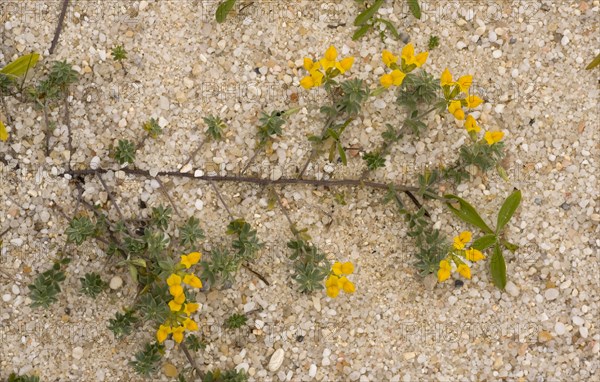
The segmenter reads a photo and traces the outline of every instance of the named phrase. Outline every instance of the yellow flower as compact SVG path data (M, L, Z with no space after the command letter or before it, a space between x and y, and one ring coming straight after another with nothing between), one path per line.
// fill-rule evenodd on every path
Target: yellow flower
M448 108L448 111L458 120L463 120L465 117L464 112L461 107L461 102L457 100L453 101L450 101Z
M345 262L341 267L342 273L348 275L353 273L354 271L354 265L350 262Z
M489 131L485 133L484 138L488 144L490 146L501 141L504 135L504 133L500 131L491 132Z
M401 56L404 62L404 66L409 66L414 64L417 68L418 67L422 66L425 62L428 56L428 52L424 52L420 53L415 56L414 53L414 48L411 42L403 48Z
M332 272L336 275L341 275L342 273L342 263L340 262L335 262L332 267Z
M339 295L340 289L337 285L333 285L328 287L327 286L326 291L327 295L331 298L335 298Z
M177 343L181 343L183 341L185 328L183 326L180 326L173 328L172 331L173 340L177 342Z
M179 275L175 274L171 274L167 279L166 281L169 286L172 286L181 284L181 278Z
M321 85L322 84L322 80L324 76L321 72L320 70L316 69L312 71L311 71L309 75L305 77L300 81L300 85L307 90L313 87L317 87Z
M200 305L197 303L187 303L186 305L185 303L184 311L188 316L195 312L199 309Z
M451 273L451 267L448 261L447 260L443 260L439 262L439 267L440 267L437 274L439 283L440 282L442 282L446 280L450 277Z
M460 77L457 82L458 86L459 86L462 92L467 93L472 84L472 75L466 75L461 77Z
M476 262L481 260L485 258L485 257L482 252L476 249L470 248L465 251L465 257L470 261Z
M392 85L396 86L400 86L405 78L406 74L401 71L397 69L393 71L389 74L384 74L380 79L381 84L386 88L390 87Z
M466 98L467 106L469 108L475 108L480 105L483 101L480 97L472 95L468 95Z
M177 303L175 300L171 300L168 304L169 307L172 312L179 312L181 309L182 305Z
M157 330L156 337L158 342L161 343L165 341L168 336L171 332L171 327L163 325L160 325L159 329Z
M309 72L314 71L312 70L317 70L321 67L320 66L319 62L313 62L313 60L309 58L304 58L304 62L303 67Z
M339 70L341 74L345 73L345 71L350 70L354 62L354 57L350 56L345 58L340 61L335 63L335 67Z
M185 293L183 293L175 297L174 298L173 300L175 303L180 305L184 303L186 299Z
M446 68L443 72L440 79L440 84L442 87L445 86L449 86L454 84L452 80L452 76L448 69Z
M192 274L186 274L183 279L183 282L195 288L202 288L202 283L200 279L196 276Z
M344 292L350 294L354 293L355 291L355 284L350 281L348 281L344 283L343 288Z
M467 231L462 231L458 236L454 237L453 242L454 240L453 247L460 250L464 248L467 243L471 241L472 236L471 232Z
M466 118L464 126L468 132L475 131L473 132L478 132L481 130L480 126L477 125L475 118L470 115L469 114Z
M180 256L182 259L180 263L184 265L188 269L193 265L198 263L202 255L198 252L193 252L189 254Z
M187 318L183 321L183 325L186 330L190 331L194 331L198 330L198 326L196 322L189 318Z
M457 272L462 276L467 279L469 279L471 278L471 274L470 269L466 264L459 264L457 268Z
M398 60L398 57L392 54L393 53L387 50L383 50L382 53L382 60L386 66L391 68L392 64L396 64Z
M327 286L325 287L334 286L338 286L339 279L340 278L334 275L330 275L327 279L325 285Z
M322 66L324 70L335 67L336 60L338 54L336 49L334 46L330 46L327 50L324 56L320 61L320 63Z
M173 285L169 287L169 291L170 293L173 297L177 297L183 294L184 291L182 286L180 285Z

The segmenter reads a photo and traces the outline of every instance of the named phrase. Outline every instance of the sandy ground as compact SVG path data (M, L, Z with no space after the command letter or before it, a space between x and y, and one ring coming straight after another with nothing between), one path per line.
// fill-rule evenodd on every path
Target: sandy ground
M523 190L523 204L511 222L507 235L522 248L506 258L510 282L505 294L493 288L483 264L473 268L473 278L458 289L450 282L428 289L411 265L412 244L401 217L389 206L381 205L381 193L366 189L345 189L347 206L336 204L331 190L289 185L281 191L293 220L309 230L315 242L334 259L354 261L357 294L332 300L323 294L299 295L291 279L286 243L291 236L282 212L266 208L267 191L252 185L219 185L234 215L250 221L266 244L254 266L272 282L269 287L242 269L232 289L197 294L204 306L198 320L210 346L194 355L202 368L246 368L253 381L482 381L587 381L598 377L600 334L598 330L600 227L598 71L582 70L599 51L598 1L554 2L503 1L423 3L424 17L419 21L410 16L403 1L390 1L379 11L407 34L419 52L425 49L430 35L440 36L441 46L431 52L425 69L438 76L446 66L454 73L474 75L474 88L489 101L480 112L481 124L506 133L510 183L490 174L458 187L456 193L474 203L490 219L514 186ZM72 1L55 55L48 54L60 5L57 1L0 1L0 64L33 50L42 54L41 67L53 60L69 60L82 75L70 98L75 168L87 167L95 155L105 167L112 166L108 147L123 138L138 139L144 121L156 117L165 129L159 141L148 140L137 156L136 166L149 170L178 170L203 137L203 116L216 113L228 122L226 141L203 146L193 168L234 175L253 154L258 111L302 107L289 121L270 158L260 154L254 172L291 176L311 150L305 136L319 132L321 121L315 106L325 95L300 89L302 57L318 57L333 43L343 56L357 57L351 75L374 82L380 74L382 48L399 52L404 43L372 34L354 43L352 20L358 12L355 1L259 1L220 25L212 20L215 1ZM9 98L11 141L1 144L0 232L6 230L0 261L0 379L12 372L39 374L44 381L139 381L127 363L154 329L148 325L123 340L115 340L105 324L134 297L135 289L125 269L116 269L93 242L65 248L72 257L60 301L47 310L30 309L27 286L64 247L66 221L51 204L55 203L68 214L75 208L76 192L60 174L64 171L67 129L59 123L51 141L56 144L49 158L45 158L42 112ZM415 172L426 164L452 161L467 134L446 116L430 118L428 131L419 139L411 137L395 145L386 167L372 173L373 180L411 182ZM183 217L197 216L208 237L202 251L221 242L228 218L208 183L176 179L162 179ZM385 124L400 121L390 93L368 103L362 116L348 127L346 143L368 150L379 146ZM145 216L138 203L142 199L150 206L168 202L154 180L105 178L118 192L118 202L126 216ZM93 300L79 294L79 277L93 269L108 279L122 277L124 285ZM307 176L358 177L364 166L357 156L345 167L319 159ZM433 220L450 237L465 228L438 203L428 204ZM232 311L249 311L249 326L234 332L223 330L223 322ZM127 75L113 63L109 50L120 43L128 50ZM107 199L99 182L89 179L83 198L93 202ZM185 359L169 340L164 361L183 369ZM284 349L284 364L274 373L267 368L272 353ZM153 380L170 380L159 370ZM50 118L61 121L58 108Z

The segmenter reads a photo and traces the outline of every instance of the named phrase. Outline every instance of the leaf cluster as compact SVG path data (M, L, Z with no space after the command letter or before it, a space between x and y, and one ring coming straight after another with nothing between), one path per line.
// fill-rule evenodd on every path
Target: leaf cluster
M13 372L9 376L7 382L40 382L40 378L37 376L31 376L23 375L19 376Z
M355 18L354 24L357 28L352 37L354 41L358 40L371 30L377 30L379 25L383 26L379 33L382 41L385 41L385 32L389 31L394 38L398 40L400 39L400 35L394 25L388 20L381 17L377 16L377 12L383 4L384 0L376 0ZM411 12L415 18L420 19L421 15L421 12L418 0L407 0ZM356 0L357 2L362 3L362 0Z
M318 290L323 289L323 282L330 272L330 265L324 253L320 251L317 247L297 234L296 239L288 242L287 246L293 251L289 257L294 263L294 268L295 272L294 279L299 285L299 290L304 293L309 293Z
M81 292L86 295L90 297L95 298L104 290L105 290L108 285L105 281L103 281L99 274L93 272L91 273L86 273L84 277L80 278L81 286Z
M115 318L109 319L108 329L112 331L116 339L130 334L133 328L133 325L139 321L138 317L134 316L135 312L134 310L127 310L123 313L117 312Z
M159 364L158 364L164 353L164 346L155 342L153 343L146 343L143 350L140 351L135 354L135 360L131 361L130 363L138 374L146 376L150 376L154 372L158 370Z
M225 326L229 329L236 329L240 328L245 325L247 321L247 317L244 314L234 313L226 319L225 324Z
M117 146L114 151L114 159L121 165L128 163L134 163L135 159L136 152L136 148L133 142L126 140L119 140Z
M282 117L283 112L279 111L274 111L269 114L262 112L259 121L260 125L258 129L259 146L263 146L271 139L275 136L280 137L283 133L282 127L285 121Z
M37 276L33 284L27 285L30 290L29 296L32 301L31 306L47 308L53 303L57 301L56 295L61 291L60 283L64 281L66 277L62 267L70 263L70 258L64 258L57 261L53 264L52 268Z

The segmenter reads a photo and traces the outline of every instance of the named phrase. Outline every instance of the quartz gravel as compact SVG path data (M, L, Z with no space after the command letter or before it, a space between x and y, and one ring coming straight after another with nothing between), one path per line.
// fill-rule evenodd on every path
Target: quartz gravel
M380 205L380 194L367 189L345 190L347 205L336 204L331 190L287 186L281 193L293 221L308 229L315 242L334 259L355 262L357 294L332 300L319 293L311 296L299 294L291 279L286 244L291 235L279 210L268 210L268 192L251 185L219 184L233 214L252 223L265 245L253 266L272 282L269 287L243 269L232 288L197 294L203 308L197 318L209 346L194 355L201 369L234 368L247 370L251 381L409 381L436 380L589 381L599 374L600 184L600 133L598 113L598 71L582 70L598 52L598 1L543 2L422 2L423 16L420 21L407 14L406 2L386 2L379 12L401 28L402 38L424 51L430 35L440 36L440 47L431 52L425 68L438 76L446 66L456 76L469 73L474 76L473 92L488 100L478 111L481 126L506 132L508 183L491 173L458 187L456 193L478 206L489 221L514 186L524 191L522 205L505 231L508 238L521 248L506 257L510 281L504 293L494 288L482 263L475 266L470 281L437 285L430 276L423 282L411 264L414 247L401 218L388 206ZM267 177L293 176L311 149L305 137L318 132L321 119L315 104L326 99L324 92L300 89L303 56L319 57L333 43L343 56L357 57L350 74L372 82L382 73L381 50L386 48L399 53L405 43L371 33L357 42L351 40L357 4L353 0L255 2L240 14L233 13L223 25L211 20L217 2L182 1L71 1L55 55L48 55L59 8L58 2L0 2L0 66L31 50L42 53L41 68L50 60L69 60L82 77L69 98L75 152L71 159L73 167L112 167L103 178L111 189L118 189L118 202L124 215L148 218L149 206L169 203L157 179L129 178L112 163L109 149L123 138L138 141L145 121L154 117L165 132L158 140L147 139L137 155L136 166L156 175L159 170L189 171L195 174L236 174L254 153L258 112L301 107L284 128L284 136L258 157L249 171ZM154 337L149 324L124 340L116 340L105 324L133 300L136 290L126 269L118 268L95 243L65 246L65 215L75 214L77 191L62 174L69 153L61 109L51 108L49 118L58 122L51 138L52 155L45 157L42 111L7 98L12 117L10 142L0 144L0 232L4 232L0 268L0 380L11 372L39 374L46 381L143 381L128 364L143 342ZM410 136L394 146L385 168L373 172L373 179L410 183L417 169L451 161L467 136L446 114L430 118L428 130L418 139ZM209 185L189 179L162 179L162 183L184 218L197 216L209 239L199 249L205 252L223 236L228 219ZM386 123L399 124L403 116L395 111L393 94L387 93L366 106L362 115L348 126L343 142L357 153L378 147ZM59 301L46 310L31 308L27 285L65 249L72 257ZM319 158L308 170L307 176L322 178L358 177L364 168L358 155L350 155L348 167ZM203 139L204 115L217 114L229 125L223 142L207 142L188 167L185 161ZM169 340L155 381L166 381L188 361ZM79 278L89 271L99 272L111 286L94 301L79 293ZM450 237L466 228L436 202L427 206L437 226ZM104 187L91 176L84 185L83 200L111 207ZM249 325L235 332L223 330L223 322L232 311L247 312ZM111 60L110 49L121 43L129 53L124 70ZM118 219L117 210L110 208L110 219Z

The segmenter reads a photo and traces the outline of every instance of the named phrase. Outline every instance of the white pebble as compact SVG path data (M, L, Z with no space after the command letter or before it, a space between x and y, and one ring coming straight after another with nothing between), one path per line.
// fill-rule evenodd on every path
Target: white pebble
M460 50L461 50L467 46L463 41L458 41L456 45L456 48Z
M203 201L199 199L198 198L195 202L195 208L200 211L203 209Z
M271 358L268 365L268 369L272 372L274 372L278 370L281 366L283 362L285 353L284 354L284 350L280 348L280 349L276 350L271 357Z
M12 295L7 293L7 294L2 295L2 299L4 302L8 302L12 299Z
M309 377L314 378L316 376L317 370L317 366L315 364L311 364L311 365L309 369L309 374L308 372Z
M582 338L584 338L584 339L588 337L588 331L587 327L583 326L582 325L579 329L579 332Z
M94 170L98 169L100 165L100 161L101 161L99 157L97 156L95 156L91 159L90 164L90 168Z
M194 177L202 177L204 174L205 173L201 170L196 170L194 173Z
M12 293L15 295L19 295L20 293L20 288L15 284L14 284L11 289Z
M111 289L116 290L120 288L122 286L123 282L122 278L118 276L115 276L111 278L109 285Z
M491 42L495 42L497 40L497 36L495 32L494 31L490 31L488 35L488 40Z
M79 360L83 357L84 353L83 348L78 346L78 347L73 348L72 353L73 358L77 360Z
M494 58L500 58L502 55L502 51L500 50L494 50L492 55L493 55Z
M581 317L577 316L573 316L572 319L574 325L578 326L582 326L585 322Z
M519 70L516 68L514 68L513 70L512 68L511 75L513 78L517 78L519 74Z
M249 364L245 362L243 363L241 363L235 367L236 371L245 370L243 371L247 373L249 368Z
M379 109L384 109L386 107L386 103L383 99L379 98L374 102L374 106Z
M544 293L545 298L550 301L550 300L554 300L558 298L559 294L559 293L558 289L554 288L548 288Z
M516 297L519 295L519 289L512 281L508 281L505 287L505 289L511 296Z
M557 322L555 325L554 329L557 335L561 335L565 334L566 330L566 328L564 324L560 322Z
M564 35L561 40L561 44L564 46L568 45L570 41L570 39L565 35Z
M496 113L500 113L499 114L503 113L505 106L504 104L500 104L496 105L495 109L494 109Z
M159 107L164 110L168 110L170 105L168 98L161 96L159 99Z

